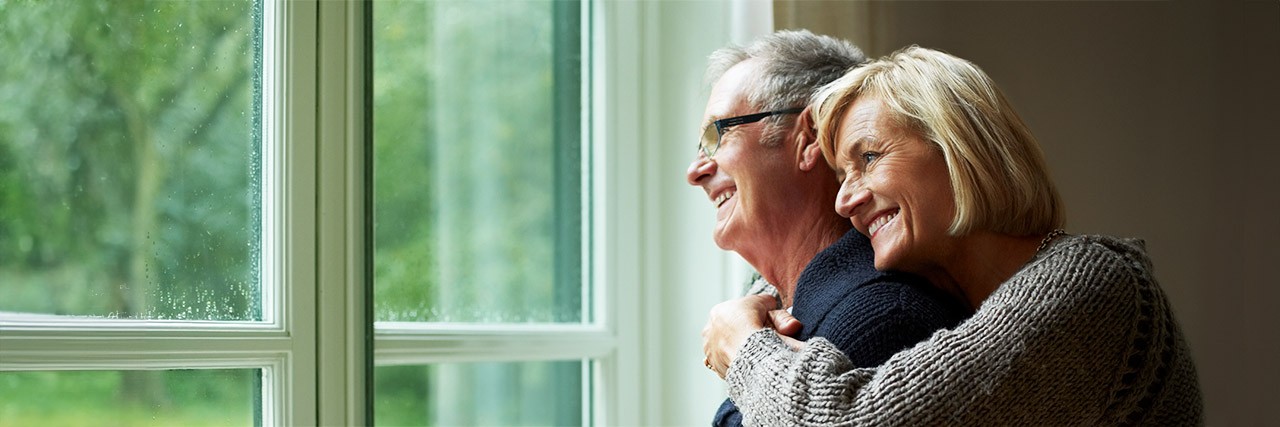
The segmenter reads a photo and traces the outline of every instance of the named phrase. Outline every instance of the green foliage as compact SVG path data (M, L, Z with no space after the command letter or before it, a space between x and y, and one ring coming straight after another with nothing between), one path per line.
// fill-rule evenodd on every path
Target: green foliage
M13 297L0 300L0 310L118 317L223 320L260 318L255 263L258 234L258 186L256 120L253 113L256 48L255 5L249 1L185 2L161 1L60 0L56 1L9 1L0 9L0 99L0 164L0 291Z
M257 119L254 113L259 33L255 1L52 0L0 2L0 111L0 296L0 311L150 319L245 320L261 318L256 262L259 232ZM220 371L2 372L5 388L0 394L0 425L221 425L252 422L251 398L258 388L237 374L221 375Z
M461 425L546 426L567 426L582 425L582 361L554 361L547 362L437 364L421 366L397 366L377 367L374 372L378 395L375 399L375 421L377 425L400 426Z
M74 371L0 372L0 427L21 426L214 426L253 425L255 402L261 401L256 388L258 370L185 370L156 372L169 387L166 401L159 403L143 402L126 394L121 371Z
M579 163L556 163L567 151L575 153L579 146L580 46L556 38L557 31L577 33L576 2L516 1L481 2L445 1L382 1L374 3L373 99L374 103L374 253L375 309L378 320L481 322L577 322L583 320L579 263L580 195L575 181L562 182L559 177L581 175ZM562 120L569 120L570 132L556 133ZM557 58L563 58L574 67L557 67ZM557 194L565 194L569 203L557 205ZM568 236L557 234L561 229L571 230Z
M378 321L522 322L579 322L584 320L579 247L582 197L576 184L582 170L575 157L580 145L581 46L558 35L579 32L575 1L411 1L373 2L374 204L374 309ZM582 366L576 362L441 364L422 366L382 366L375 369L375 420L378 425L581 425Z
M261 146L259 113L261 37L259 1L0 0L0 171L0 311L152 319L248 320L261 319L259 271ZM580 70L581 46L558 37L578 31L577 1L414 1L374 2L374 300L378 320L506 322L579 322L584 320L579 246L582 198L573 177L579 176ZM0 373L0 425L226 425L250 418L258 387L251 378L208 371ZM387 376L377 369L378 417L392 424L427 424L469 419L481 423L580 424L581 376L579 362L412 368ZM449 393L460 395L467 406L441 407Z
M432 425L433 416L430 402L432 379L428 367L420 366L387 366L374 369L374 379L377 389L374 404L375 421L377 425L390 426L417 426Z

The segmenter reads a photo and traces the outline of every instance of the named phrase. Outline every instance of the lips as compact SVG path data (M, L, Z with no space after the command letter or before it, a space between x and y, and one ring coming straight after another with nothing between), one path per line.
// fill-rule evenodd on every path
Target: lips
M898 216L901 210L893 210L892 212L888 212L877 217L868 224L868 234L873 237L880 229Z

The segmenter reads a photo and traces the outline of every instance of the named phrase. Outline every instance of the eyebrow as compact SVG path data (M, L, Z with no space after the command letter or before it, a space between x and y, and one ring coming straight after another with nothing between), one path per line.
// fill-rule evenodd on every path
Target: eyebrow
M726 116L723 114L711 114L704 118L700 124L699 129L704 129L709 126L713 126L715 121L720 120Z
M874 135L865 135L863 136L851 141L843 141L843 149L836 153L838 154L842 153L848 155L852 154L857 149L867 144L878 140Z

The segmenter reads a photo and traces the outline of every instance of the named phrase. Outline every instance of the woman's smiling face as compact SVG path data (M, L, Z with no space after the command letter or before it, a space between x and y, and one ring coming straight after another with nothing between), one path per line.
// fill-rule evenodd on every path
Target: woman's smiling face
M945 247L950 238L948 231L955 215L955 203L946 162L938 147L893 122L889 110L879 98L861 95L842 115L834 140L835 165L842 184L835 205L836 212L849 219L857 230L870 238L875 254L876 269L917 272L946 255Z

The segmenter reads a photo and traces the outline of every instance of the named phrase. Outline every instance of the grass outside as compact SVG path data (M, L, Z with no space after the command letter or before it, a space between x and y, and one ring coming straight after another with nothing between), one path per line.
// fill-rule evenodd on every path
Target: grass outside
M254 426L254 402L257 398L257 369L235 369L231 370L199 370L143 371L130 382L122 371L56 371L0 372L0 427L37 426L193 426ZM163 396L159 399L144 399L137 391L141 387L153 390L148 394Z

